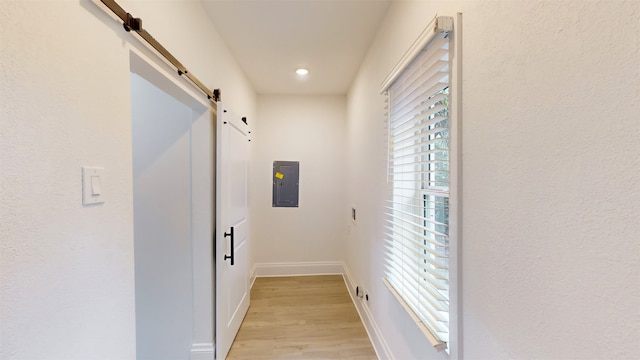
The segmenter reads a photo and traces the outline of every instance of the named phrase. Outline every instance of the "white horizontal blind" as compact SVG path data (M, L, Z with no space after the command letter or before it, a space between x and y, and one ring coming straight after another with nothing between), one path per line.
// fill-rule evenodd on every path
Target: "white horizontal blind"
M388 88L387 110L388 114L388 179L391 191L386 208L385 240L386 244L386 280L420 321L440 343L439 349L445 348L449 340L449 88L450 84L449 39L446 34L437 34Z

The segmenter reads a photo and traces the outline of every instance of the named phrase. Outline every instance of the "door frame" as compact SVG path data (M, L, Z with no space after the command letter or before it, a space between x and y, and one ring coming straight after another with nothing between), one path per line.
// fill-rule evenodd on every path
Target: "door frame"
M191 158L200 157L199 163L207 163L210 168L201 168L191 167L191 234L192 258L193 326L190 360L213 360L215 355L215 289L214 238L216 193L215 188L215 141L217 105L208 100L195 86L183 79L167 64L162 61L148 49L143 49L129 44L130 72L134 72L144 78L163 91L192 108L201 108L208 109L198 115L196 111L192 112L192 130L210 134L208 147L211 151L205 152L191 151ZM199 144L200 147L207 147L207 144ZM194 145L192 137L191 147L193 151ZM204 121L203 117L207 117L208 121Z

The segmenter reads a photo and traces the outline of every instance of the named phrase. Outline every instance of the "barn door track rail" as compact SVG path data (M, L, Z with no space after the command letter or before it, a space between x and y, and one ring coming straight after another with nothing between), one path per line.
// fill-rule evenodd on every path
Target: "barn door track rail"
M185 77L190 81L206 95L208 99L217 102L221 100L221 93L219 89L210 90L190 72L163 46L148 32L142 26L142 19L135 17L126 11L114 0L101 0L99 1L115 14L123 23L124 30L128 32L134 31L144 40L160 55L176 68L179 75Z

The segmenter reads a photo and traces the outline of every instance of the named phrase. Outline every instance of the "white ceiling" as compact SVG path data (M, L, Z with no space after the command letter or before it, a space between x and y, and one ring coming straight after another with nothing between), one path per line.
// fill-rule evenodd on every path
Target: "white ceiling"
M215 26L258 93L263 94L346 94L351 83L388 8L390 0L202 0ZM309 69L309 74L303 78L295 74L295 70L301 67Z

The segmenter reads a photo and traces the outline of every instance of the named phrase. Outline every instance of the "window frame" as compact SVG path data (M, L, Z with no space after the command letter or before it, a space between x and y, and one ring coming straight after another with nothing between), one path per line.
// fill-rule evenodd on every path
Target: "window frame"
M383 281L387 287L431 343L439 351L445 350L451 359L458 359L461 353L459 337L461 326L461 305L460 299L461 277L460 260L461 254L460 247L462 236L462 224L461 220L462 204L461 197L462 183L461 178L462 174L461 159L462 150L461 121L462 116L461 107L461 47L461 28L462 14L458 13L455 17L435 17L407 51L382 84L381 93L386 94L388 89L404 70L433 39L438 31L447 31L450 37L449 50L449 136L449 194L448 199L449 220L448 224L449 238L449 342L443 345L422 322L384 276ZM424 200L426 195L438 196L437 192L422 189L421 193ZM392 136L389 130L386 136ZM388 125L390 120L386 119Z

